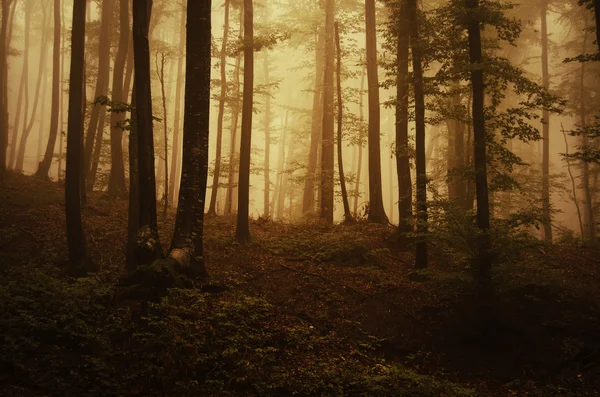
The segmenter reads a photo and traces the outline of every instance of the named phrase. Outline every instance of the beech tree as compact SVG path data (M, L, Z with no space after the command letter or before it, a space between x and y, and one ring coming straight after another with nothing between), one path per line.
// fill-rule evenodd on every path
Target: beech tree
M333 146L334 134L334 90L333 85L334 63L334 34L335 2L332 0L327 0L325 11L326 16L325 27L325 60L323 90L323 106L321 156L321 196L320 205L321 217L329 223L333 224L334 204L334 150Z
M244 83L241 134L240 159L239 179L238 186L238 211L237 216L236 239L241 243L248 242L250 237L249 228L249 202L251 146L252 123L253 101L254 77L254 34L253 11L253 0L244 0Z
M10 0L1 0L1 15L2 19L0 29L0 116L0 183L3 179L6 171L6 158L8 143L8 119L9 115L8 110L7 95L8 87L7 74L8 64L7 60L8 56L8 52L7 48L8 42L7 37Z

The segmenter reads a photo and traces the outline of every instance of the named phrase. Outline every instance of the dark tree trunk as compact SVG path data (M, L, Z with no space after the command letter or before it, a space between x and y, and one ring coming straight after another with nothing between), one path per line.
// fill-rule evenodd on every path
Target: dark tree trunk
M82 224L81 210L82 152L83 135L82 124L83 90L84 49L85 45L85 22L86 0L74 0L73 11L73 19L71 43L71 63L69 87L69 103L65 191L65 205L69 264L69 271L74 274L82 274L96 269L87 256L85 237Z
M98 55L98 73L94 95L94 99L108 94L110 67L111 21L113 14L112 4L113 0L103 0ZM91 168L95 144L99 121L106 110L104 106L96 105L92 107L84 149L84 169L86 180Z
M415 268L420 269L427 267L428 258L427 257L427 210L426 193L427 183L426 164L425 141L425 108L423 86L422 51L419 33L419 28L417 12L417 4L416 0L407 0L407 9L410 20L410 46L412 54L413 72L413 85L415 100L415 146L417 191L416 195L417 213L417 234Z
M490 219L487 174L486 138L485 133L484 98L485 92L482 62L482 49L480 23L477 17L479 10L479 0L466 0L466 6L469 13L468 25L469 57L472 66L471 75L471 81L473 94L472 99L472 110L474 145L474 159L477 211L477 224L480 231L476 264L478 271L479 300L481 308L488 306L491 289L491 259L489 255L490 239L489 233L490 225Z
M552 232L550 208L550 178L549 176L550 168L549 138L550 120L549 112L547 108L543 109L542 124L543 131L542 134L543 141L542 160L542 172L543 176L542 187L542 204L544 221L543 224L543 230L544 240L548 242L552 242ZM545 90L549 90L550 82L548 67L548 43L547 20L547 11L548 5L547 0L542 0L540 13L541 25L541 52L542 74L543 86Z
M125 113L112 112L110 116L110 128L111 166L108 189L108 195L120 197L125 195L126 191L125 175L123 155L123 130L121 126L125 119ZM112 94L113 102L122 103L126 103L128 94L124 89L124 76L129 44L130 29L129 20L129 0L119 0L120 8L119 14L120 16L119 43L114 65L112 88Z
M87 191L92 192L95 185L97 173L99 165L104 135L105 126L106 118L106 112L102 111L100 115L96 136L92 158L91 168L88 173L87 178L85 182Z
M25 95L28 80L29 48L31 30L30 27L30 13L26 8L24 26L24 37L23 62L20 82L17 97L15 117L11 137L9 158L7 168L14 169L16 154L18 147L18 134L20 126L23 97L25 97L25 101L23 122L25 125L28 109L28 95Z
M238 242L243 243L248 242L250 237L249 228L249 191L251 148L252 119L253 101L254 77L254 41L253 6L253 0L244 0L244 83L241 131L240 162L238 189L238 208L236 234L236 238Z
M59 89L60 95L60 104L59 111L60 115L59 134L59 148L58 153L57 176L57 181L60 181L63 167L63 158L64 142L63 142L65 133L64 132L64 78L65 74L64 70L65 62L66 35L62 35L61 44L61 53L60 78L60 85ZM65 13L64 9L65 7L64 4L61 8L61 25L65 27Z
M52 92L50 129L48 141L43 159L36 173L38 177L48 178L49 171L52 163L58 131L59 102L60 98L59 84L60 74L60 61L61 39L61 15L60 0L54 0L54 7L53 11L54 19L53 63Z
M165 79L164 66L166 62L165 54L163 52L159 61L157 56L157 73L161 88L161 98L162 102L163 118L162 122L163 128L164 154L164 200L163 215L166 220L169 203L168 193L169 189L169 176L168 153L168 124L167 103L165 87Z
M379 84L377 65L377 55L376 32L375 0L365 0L366 46L369 117L368 141L369 187L369 208L368 221L385 224L389 221L384 211L382 192L381 161L380 146L380 117Z
M220 57L220 82L221 88L220 92L217 125L217 133L216 152L215 165L212 183L211 198L208 211L208 215L216 215L216 206L218 189L221 170L222 142L223 129L225 108L225 104L227 95L227 77L226 73L227 61L227 48L229 32L229 22L230 0L225 0L225 9L223 35Z
M594 12L595 21L596 27L596 40L599 52L600 52L600 0L593 0Z
M302 209L303 214L313 214L315 207L315 181L318 157L319 142L321 138L323 107L322 101L323 91L322 87L323 81L324 58L325 44L325 32L322 26L318 32L316 41L315 78L315 82L313 96L311 133L307 173L303 194Z
M364 141L364 120L363 107L364 89L365 75L366 69L363 65L361 75L361 79L359 97L359 118L360 122L358 142L358 156L356 178L354 197L354 216L357 217L358 215L357 211L358 209L358 201L360 193L360 184L362 172L363 145Z
M136 91L136 104L139 184L139 215L138 248L137 253L138 265L147 265L163 255L158 235L155 172L152 106L150 69L150 55L148 31L152 6L152 0L134 0L133 7L133 30L134 52L134 64L135 72L134 83Z
M325 59L323 93L322 145L321 148L321 198L320 202L321 210L321 218L326 220L329 224L333 224L334 208L334 119L334 89L333 85L334 65L334 34L335 2L332 0L326 0L325 48Z
M398 203L399 219L398 231L401 233L407 233L412 231L412 185L410 169L410 152L408 138L408 117L409 95L409 81L408 76L410 35L409 26L410 21L407 15L407 1L405 0L402 3L399 17L397 51L397 65L398 69L397 84L396 123L396 166L398 178L398 185L399 199Z
M137 115L135 109L137 105L135 82L132 92L131 104L133 109L130 118L130 127L128 147L129 155L129 191L128 224L128 236L126 253L127 267L128 272L133 272L138 266L137 253L137 234L140 228L139 201L139 175L137 119Z
M8 48L9 44L7 38L9 11L9 0L1 0L1 6L2 20L0 30L0 115L0 182L3 181L6 170L6 158L8 143L8 116L7 89L7 80L6 76L8 67L7 56L8 58Z
M210 101L211 53L211 0L188 0L187 25L185 105L183 140L181 192L179 199L174 236L169 257L175 259L189 276L206 276L203 254L203 227L206 191L207 185Z
M265 146L264 181L263 216L268 219L270 215L269 209L270 187L270 148L271 144L270 139L271 109L271 94L269 84L270 84L269 67L269 62L268 53L264 52L264 69L266 90L265 107L264 133L265 137Z
M169 196L171 202L175 202L178 200L176 187L180 169L180 153L181 145L180 141L181 117L182 88L184 83L183 69L184 63L185 37L186 29L185 31L186 9L182 8L181 14L180 33L179 39L180 43L177 70L177 80L175 96L175 104L173 130L173 142L170 177L171 183L169 187Z
M228 182L226 197L225 210L225 214L231 214L233 207L233 200L235 180L236 160L236 145L237 139L236 139L240 105L239 102L240 84L241 57L239 54L236 60L236 62L234 73L234 79L233 84L234 90L231 119L230 134L231 134L230 141L229 163Z
M344 221L348 222L353 219L351 214L345 180L343 164L342 130L343 114L343 105L341 83L341 49L338 22L335 22L335 36L337 60L337 105L338 109L337 120L337 145L338 167L344 211Z

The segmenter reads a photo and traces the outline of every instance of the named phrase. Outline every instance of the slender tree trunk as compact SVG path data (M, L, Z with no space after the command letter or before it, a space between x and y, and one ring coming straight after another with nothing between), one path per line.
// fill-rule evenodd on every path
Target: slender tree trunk
M50 132L43 160L40 164L36 175L40 177L48 178L50 168L52 163L58 131L60 90L60 70L61 30L61 13L60 0L54 0L54 31L53 54L53 66L52 89Z
M177 68L177 77L175 97L174 124L173 122L173 142L170 177L171 183L169 187L169 194L171 202L175 203L178 199L178 196L176 187L178 183L178 179L180 172L180 155L181 145L180 141L181 117L182 88L184 84L184 76L183 71L185 44L186 40L185 36L186 30L185 31L186 9L182 8L182 13L181 17L179 41L180 45L179 50L179 54Z
M253 0L244 0L244 81L243 100L241 132L240 163L238 190L238 210L237 219L236 238L238 242L243 243L248 242L250 237L248 220L249 214L249 192L251 149L252 117L253 103L254 75L254 34L253 11Z
M343 105L341 83L341 47L340 42L339 27L337 22L335 22L335 37L337 60L337 104L338 108L337 121L337 145L338 167L344 210L344 221L348 222L352 220L346 187L343 164L342 130L343 116Z
M82 150L83 134L82 125L83 87L84 81L83 77L85 37L85 20L86 0L74 0L73 11L73 19L71 43L71 63L69 87L69 103L65 191L65 203L69 266L72 273L82 274L96 269L87 256L86 243L82 224L81 209L81 192Z
M232 108L231 123L231 128L230 126L231 133L229 161L228 183L225 207L225 214L232 214L233 200L233 188L235 183L236 157L236 149L235 149L237 140L236 138L239 115L239 110L240 106L239 104L240 82L239 82L241 66L241 56L238 55L236 62L234 73L234 79L233 83L234 91L234 96Z
M422 51L420 37L417 12L417 4L416 0L407 0L407 9L410 20L410 46L412 55L413 71L413 86L415 98L415 139L416 161L416 185L417 191L416 195L417 213L417 234L415 266L418 270L427 267L427 223L428 219L427 212L427 197L426 193L427 183L426 164L425 141L425 108L423 86Z
M584 160L582 164L583 172L583 187L585 199L584 217L587 228L587 239L589 243L594 244L596 243L596 229L593 205L592 194L590 187L590 178L589 163ZM587 125L586 99L585 95L586 89L585 81L586 63L582 61L580 68L580 80L579 88L581 96L580 101L580 126L583 130ZM584 38L582 46L582 53L585 53L587 46L588 35L587 30L587 18L586 20ZM587 133L581 134L582 140L582 145L585 149L589 145Z
M2 20L0 30L0 117L0 183L4 180L6 169L6 157L8 145L8 119L9 115L8 111L7 94L8 87L7 86L8 82L5 76L7 72L8 66L7 60L9 43L7 39L9 12L9 0L1 0L1 6Z
M184 118L181 189L176 219L175 230L169 257L175 259L186 271L187 275L207 277L203 254L204 209L207 185L210 104L211 50L211 0L189 0L187 11L187 42L185 100L185 113Z
M111 19L113 18L112 0L103 0L98 54L98 67L97 78L94 96L94 100L101 96L108 95L109 78L110 68ZM85 170L86 180L91 168L93 158L94 144L97 140L96 135L99 121L106 110L104 106L94 105L91 112L84 149Z
M133 101L133 90L131 89L132 79L134 67L133 42L133 37L130 31L128 46L128 52L126 64L126 68L123 87L123 96L126 102L129 98L131 94L131 101Z
M271 96L270 87L269 64L268 52L264 52L264 70L266 90L265 107L264 133L265 137L265 142L264 187L264 202L263 211L264 217L268 219L270 215L269 210L270 186L270 148L271 144L270 139L271 109Z
M150 55L148 31L152 6L152 0L134 0L133 7L133 29L135 78L134 83L136 91L136 111L139 175L139 223L137 260L139 265L146 265L163 255L158 235L155 172L151 86L150 69Z
M123 155L123 129L121 126L125 119L125 113L112 112L110 116L110 131L111 165L108 188L108 194L111 196L121 197L126 194L125 169ZM129 48L130 25L129 24L129 0L119 0L119 14L120 18L119 37L119 42L114 64L112 87L112 94L113 102L118 103L126 103L128 94L124 89L124 81L125 65Z
M360 119L358 146L358 156L356 177L354 203L354 216L357 217L358 215L357 211L358 209L358 201L360 194L360 184L362 172L363 145L364 141L364 116L363 112L364 104L363 105L365 76L366 69L363 65L362 70L359 97L359 121Z
M38 74L34 97L34 102L31 116L28 124L24 125L24 129L20 138L16 160L15 171L22 172L24 164L24 156L25 154L27 141L35 123L40 96L40 92L45 68L45 61L47 53L47 21L46 8L44 8L42 28L42 35L40 49L40 53L38 69ZM27 117L27 111L24 116Z
M321 160L321 218L325 219L329 224L333 224L334 206L334 151L333 147L334 133L334 113L333 115L334 99L333 77L334 73L334 34L335 2L332 0L326 0L325 48L325 59L323 93L323 110L322 133Z
M288 190L290 175L290 169L292 165L293 157L293 146L292 137L290 136L287 149L287 153L285 157L285 167L282 175L282 179L280 187L279 197L277 211L277 218L279 221L283 221L284 217L285 198ZM287 113L286 115L286 131L287 129Z
M369 208L368 221L378 223L386 224L388 220L384 210L382 192L381 162L380 145L380 116L379 85L377 59L376 26L375 0L365 0L366 44L368 91L369 117L368 143L369 183Z
M282 187L284 164L285 166L285 147L287 127L289 112L287 109L285 112L284 122L282 127L281 140L279 147L278 158L278 162L276 178L276 184L271 204L271 211L275 218L276 210L275 204L279 199L280 192Z
M59 141L58 161L57 168L57 181L61 180L62 169L63 163L63 155L64 145L63 138L65 134L64 131L64 79L65 73L64 73L66 45L65 39L66 35L62 33L61 46L61 53L60 78L60 86L59 90L60 94L60 106L59 110L60 114ZM64 28L65 24L65 8L64 3L61 9L61 24Z
M398 187L399 197L398 206L399 218L398 231L402 234L407 233L412 231L412 185L410 169L410 150L408 138L409 81L408 74L410 33L409 28L410 20L407 14L407 0L403 0L400 11L400 17L398 29L397 56L398 73L397 80L396 125L396 166L398 177Z
M94 146L94 150L92 154L92 159L91 168L88 173L86 181L86 191L92 192L94 188L96 180L97 173L100 161L101 151L103 143L106 119L106 112L101 112L100 117L98 124L98 128L96 134L96 138Z
M39 119L38 132L37 151L35 160L37 163L38 168L41 161L43 157L42 153L43 149L44 133L46 129L46 124L45 126L46 118L47 98L48 78L47 80L48 70L45 64L42 77L41 102L40 118Z
M18 134L20 126L23 97L25 97L25 102L23 122L25 125L28 111L28 99L29 95L26 93L28 85L28 79L30 40L31 30L30 28L31 12L25 7L24 36L23 63L17 98L15 117L11 136L9 160L8 161L8 166L10 169L14 169L14 164L18 147Z
M133 109L130 116L131 119L128 145L129 157L129 195L128 218L128 237L126 251L127 270L131 273L138 267L137 248L137 235L140 228L139 199L139 187L140 183L139 178L138 141L137 113L136 111L137 103L135 81L132 91L131 105Z
M543 224L543 232L544 240L548 242L552 242L552 232L550 206L550 188L549 171L550 167L549 138L550 121L548 109L543 108L542 125L543 130L542 135L543 140L542 167L543 180L542 183L542 204L544 221ZM548 44L547 21L547 12L548 4L547 0L542 0L540 13L541 25L541 52L542 74L543 86L545 90L549 90L550 82L548 66Z
M161 87L161 94L163 114L163 118L162 122L163 128L164 150L164 176L165 180L164 187L164 200L163 215L166 220L169 203L168 193L169 189L169 179L168 156L168 123L167 104L165 86L165 81L164 66L166 62L165 54L163 52L160 64L157 57L157 71L159 80Z
M573 196L572 196L576 209L577 213L581 239L583 242L585 239L585 233L582 218L579 202L577 195L577 189L575 179L571 169L571 164L569 156L569 146L566 134L561 124L561 129L563 136L565 144L565 161L566 159L568 173L571 181L572 192Z
M485 132L484 98L485 92L482 59L482 50L480 26L480 22L477 16L479 11L479 0L465 0L469 18L467 26L469 46L469 57L471 65L472 103L472 110L474 145L474 158L476 193L477 209L477 224L480 231L476 263L478 270L478 290L480 307L482 316L490 316L484 311L489 305L491 289L491 259L489 255L490 239L489 233L490 225L489 199L488 195L486 141Z
M220 82L221 88L220 92L217 125L217 135L216 150L215 165L212 183L211 198L208 211L209 215L216 215L216 205L221 169L222 143L223 128L225 108L225 104L227 95L227 48L229 32L229 24L230 0L225 0L224 11L225 13L224 18L223 37L220 56Z
M323 105L322 101L323 93L323 81L325 42L325 30L322 26L318 32L316 40L315 57L315 82L313 96L311 134L307 172L303 195L302 210L303 214L313 214L315 207L315 182L317 166L319 142L321 139L322 127Z

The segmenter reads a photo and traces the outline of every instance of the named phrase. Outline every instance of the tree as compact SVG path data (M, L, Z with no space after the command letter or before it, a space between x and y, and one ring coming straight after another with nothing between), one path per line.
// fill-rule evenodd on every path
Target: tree
M482 308L488 303L491 286L491 262L489 254L490 238L489 234L490 222L487 173L486 136L485 125L484 102L485 91L483 67L482 47L479 15L480 11L479 0L465 0L468 15L467 26L469 49L469 59L471 66L470 76L472 88L472 113L474 148L474 158L476 193L477 212L476 219L480 233L478 237L478 251L476 261L476 266L478 270L478 287L479 301Z
M54 154L56 140L58 133L58 126L60 86L60 66L61 34L61 15L60 0L54 0L53 14L54 18L53 58L52 95L51 109L50 132L43 160L40 164L36 173L37 176L47 178Z
M151 85L149 40L148 33L153 0L134 0L133 8L134 81L136 100L136 127L138 148L139 212L139 222L137 259L139 265L148 265L162 255L162 251L158 234L155 174Z
M365 0L366 48L368 91L369 120L368 137L369 191L369 206L368 221L378 223L387 223L388 219L384 211L382 192L381 162L380 145L380 112L378 66L377 59L376 27L375 4L375 0Z
M69 102L65 191L65 204L69 267L71 273L79 275L96 269L87 256L86 243L82 223L81 210L83 129L82 110L83 106L84 68L85 28L86 0L74 0L73 11L73 22L71 42L71 59L69 89Z
M98 68L96 85L94 94L94 98L107 95L108 93L110 68L111 20L113 15L112 0L103 0L98 53ZM93 106L91 113L85 142L84 153L84 170L88 191L94 187L89 182L88 177L93 174L92 179L96 176L91 171L95 145L99 153L102 138L103 130L100 128L105 115L105 106ZM95 135L100 134L100 139Z
M410 22L410 46L412 55L413 73L413 85L415 101L415 128L416 171L417 189L416 197L417 211L417 236L415 266L418 270L427 266L427 242L426 238L428 217L427 216L427 182L426 165L425 142L425 108L423 82L422 51L422 42L419 33L419 27L417 11L417 4L416 0L407 0L407 11Z
M408 139L408 116L409 94L409 81L408 77L410 32L409 29L409 20L406 8L407 0L403 0L401 4L397 26L397 73L396 86L397 90L396 109L396 140L395 144L396 152L396 163L398 179L399 202L398 200L399 222L398 229L400 233L406 233L412 231L411 221L412 215L412 186L410 170L410 151Z
M254 80L254 35L253 12L253 0L244 0L244 83L242 117L240 155L240 164L238 188L238 208L236 234L236 239L241 243L247 242L250 237L248 216L249 218L249 192L251 145L252 121Z
M544 239L549 242L552 242L552 232L550 208L550 179L549 175L550 163L549 140L550 136L549 132L550 124L549 111L544 107L542 119L542 137L543 141L542 160L542 204L544 221L543 222ZM547 22L548 0L542 0L540 9L541 31L541 57L543 86L545 90L549 90L550 81L548 67L548 41Z
M334 132L334 118L333 109L334 103L333 85L334 63L334 34L335 4L333 0L327 0L325 12L326 13L325 34L325 58L323 90L322 144L321 147L321 199L320 206L321 212L320 216L331 224L333 223L334 203L334 152L333 148Z
M339 30L339 26L338 22L335 22L335 37L337 60L337 106L338 110L337 119L337 146L338 166L344 212L344 221L348 222L353 219L351 215L344 173L342 149L342 132L343 108L341 82L341 50Z
M164 157L163 161L165 173L164 182L165 180L164 189L164 200L163 215L166 219L169 203L169 199L168 195L169 187L169 176L168 153L168 122L167 103L165 87L165 76L164 67L167 62L167 55L163 51L160 55L157 53L155 58L157 71L157 76L160 84L161 90L162 113L163 117L162 121L163 129L164 153Z
M2 20L0 30L0 70L2 71L0 74L0 182L3 180L6 169L6 158L8 143L8 104L6 100L8 88L7 85L8 82L5 76L8 65L7 59L8 57L8 44L7 35L9 12L9 8L10 4L9 0L1 0L1 12Z
M219 103L217 123L217 133L216 152L215 165L212 183L211 197L209 207L208 214L212 215L216 215L216 206L219 181L221 170L222 140L226 97L227 95L227 77L226 73L227 59L227 47L229 32L229 28L230 0L225 0L224 8L225 13L224 18L223 37L220 56L220 78L221 90L219 98Z
M211 0L189 0L187 8L185 107L184 119L181 188L179 198L174 235L169 254L169 258L176 260L180 268L185 269L185 273L190 276L206 276L203 254L203 226L207 181L208 159L210 100L211 54Z
M114 196L121 196L126 193L124 163L123 156L123 125L125 117L125 113L121 112L112 112L110 119L111 166L108 190L109 195ZM119 10L120 22L118 47L114 65L112 88L112 94L113 102L118 102L123 103L127 102L128 93L125 89L124 84L125 65L129 47L129 37L130 33L129 18L129 0L119 0L120 7Z

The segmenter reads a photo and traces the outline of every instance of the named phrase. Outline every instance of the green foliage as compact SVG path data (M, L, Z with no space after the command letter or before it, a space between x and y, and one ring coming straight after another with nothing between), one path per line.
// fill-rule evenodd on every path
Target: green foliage
M369 356L373 348L368 340L355 346L333 332L319 330L299 318L281 313L264 300L235 292L213 295L190 289L173 289L158 303L145 305L133 304L115 306L112 301L115 291L113 281L96 278L74 280L60 277L57 269L50 266L28 265L3 271L4 282L0 287L3 339L0 355L0 381L5 396L62 396L66 395L111 396L143 395L148 396L249 395L274 396L278 395L435 396L470 396L473 391L433 377L420 375L400 366L390 365Z

